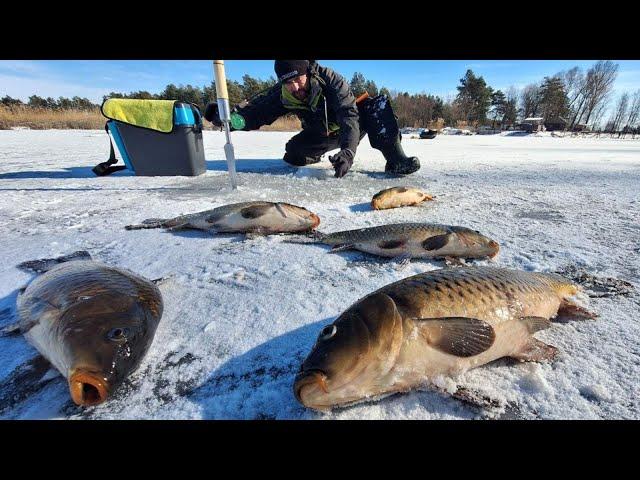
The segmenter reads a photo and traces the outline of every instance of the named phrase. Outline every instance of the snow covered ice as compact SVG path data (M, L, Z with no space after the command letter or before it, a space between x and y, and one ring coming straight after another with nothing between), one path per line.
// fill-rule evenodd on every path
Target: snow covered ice
M73 404L63 377L50 371L36 384L24 367L37 353L21 336L0 337L0 418L184 419L460 419L483 418L605 419L640 418L640 193L640 140L600 138L559 138L550 136L438 136L434 140L402 139L406 154L420 158L422 170L403 179L385 177L383 156L363 139L349 175L336 180L325 154L322 163L296 170L280 160L291 132L233 132L240 186L236 192L230 189L223 149L225 138L223 132L204 132L208 172L200 177L137 177L124 170L104 178L95 177L90 168L108 158L108 140L104 131L0 131L0 272L0 328L14 322L17 291L34 277L15 268L20 262L86 250L97 260L132 270L148 278L170 277L160 286L166 308L154 341L140 367L107 403L83 410ZM501 243L498 260L468 262L537 271L575 271L628 282L635 288L625 294L590 298L590 308L601 315L596 321L558 322L535 336L561 350L554 364L517 363L503 359L467 372L454 381L505 405L496 413L485 413L435 390L414 391L321 414L302 408L293 397L292 379L322 328L361 297L395 280L446 266L441 261L414 260L403 270L392 262L351 251L328 255L328 245L289 243L284 235L244 239L242 235L212 235L202 231L127 230L123 227L152 217L167 218L250 200L284 201L302 206L321 216L320 231L325 232L402 222L435 222L471 227ZM368 205L376 191L399 185L414 186L437 198L414 207L375 211ZM26 379L16 386L16 375Z

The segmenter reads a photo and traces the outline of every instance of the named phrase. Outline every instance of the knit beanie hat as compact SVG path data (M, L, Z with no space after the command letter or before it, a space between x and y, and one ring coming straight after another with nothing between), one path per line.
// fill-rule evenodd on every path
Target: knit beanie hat
M290 79L300 75L306 74L308 70L310 62L307 60L276 60L275 63L274 68L280 82L285 82Z

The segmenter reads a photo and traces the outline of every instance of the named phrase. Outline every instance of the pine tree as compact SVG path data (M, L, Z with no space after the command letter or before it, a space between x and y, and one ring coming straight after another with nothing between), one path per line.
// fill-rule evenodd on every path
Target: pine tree
M476 77L471 70L467 70L464 78L460 79L461 85L457 87L459 93L455 101L461 109L466 120L470 122L476 122L480 123L485 121L487 113L491 104L491 99L492 89L488 86L482 77Z
M562 120L566 122L569 111L569 100L565 88L564 83L560 77L556 76L552 77L545 77L540 88L540 110L545 122Z
M505 94L499 90L491 94L491 102L493 121L493 127L495 130L495 125L497 118L501 119L501 128L502 126L502 119L504 119L507 107L507 102Z
M517 120L517 98L513 97L507 99L505 107L505 113L501 123L502 123L502 126L507 125L514 125Z
M377 96L378 94L378 89L374 81L370 80L367 80L365 84L365 91L372 97Z
M363 94L366 90L366 80L363 74L358 72L355 72L351 80L350 85L351 90L353 94L357 97Z
M243 81L242 89L245 101L250 99L259 93L264 89L263 82L248 75L245 75L242 77Z
M0 104L11 107L12 106L24 105L22 101L18 99L15 99L7 95L0 99Z

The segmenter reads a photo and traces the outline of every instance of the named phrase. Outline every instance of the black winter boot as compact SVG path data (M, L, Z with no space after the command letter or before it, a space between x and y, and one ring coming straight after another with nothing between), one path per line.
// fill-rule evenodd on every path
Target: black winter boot
M398 139L394 144L381 148L380 149L386 160L385 172L394 174L407 175L415 172L420 169L420 163L417 157L407 157Z
M321 156L314 157L310 156L306 156L292 155L287 152L284 156L283 159L285 162L293 166L299 167L303 166L317 163L321 161Z
M393 174L406 175L416 172L420 167L420 163L417 157L407 157L404 152L400 143L401 136L398 126L396 117L392 109L389 99L383 94L376 97L367 99L358 105L361 122L361 129L365 129L369 136L369 140L372 147L381 151L386 159L385 172Z

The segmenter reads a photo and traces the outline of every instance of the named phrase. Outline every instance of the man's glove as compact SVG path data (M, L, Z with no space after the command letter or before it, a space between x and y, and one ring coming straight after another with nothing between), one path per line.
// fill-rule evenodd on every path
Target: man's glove
M333 156L329 156L329 160L333 166L336 172L335 175L336 178L340 178L344 176L352 166L355 153L349 149L343 149Z
M223 123L220 119L219 112L219 108L217 102L210 102L206 107L204 115L204 118L210 122L215 126L222 127ZM245 121L243 117L238 113L232 112L230 115L230 122L231 130L242 130L245 126Z
M214 125L218 127L222 127L223 125L222 121L220 120L218 107L217 102L210 102L206 107L204 114L205 119L210 122Z

